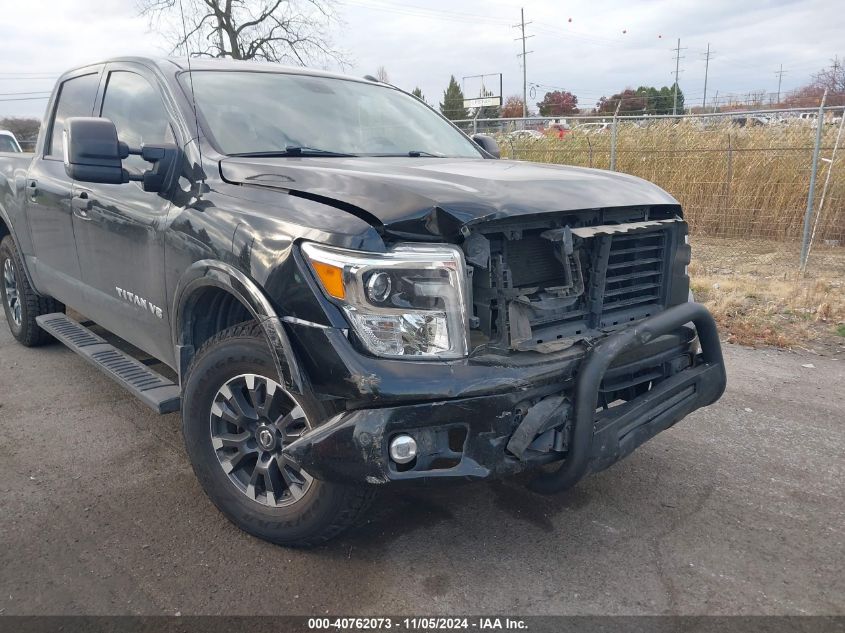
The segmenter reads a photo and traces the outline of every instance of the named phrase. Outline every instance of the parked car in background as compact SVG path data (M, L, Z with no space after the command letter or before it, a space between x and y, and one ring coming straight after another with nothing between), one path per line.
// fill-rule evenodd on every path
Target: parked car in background
M22 153L22 150L17 140L12 132L7 130L0 130L0 152Z
M510 132L505 135L505 138L509 140L523 140L540 139L544 138L543 133L537 130L529 129L517 130Z
M761 127L769 124L769 120L761 116L746 116L735 116L730 119L732 123L740 127Z
M576 129L580 132L585 133L598 133L608 131L610 128L611 124L607 122L585 122L578 124Z
M557 122L553 122L547 125L546 132L547 135L553 135L560 139L564 138L567 134L571 133L571 126L564 120Z

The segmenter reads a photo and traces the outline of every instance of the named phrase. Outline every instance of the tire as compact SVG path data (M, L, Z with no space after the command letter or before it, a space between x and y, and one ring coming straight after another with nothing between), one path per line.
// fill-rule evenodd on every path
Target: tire
M265 338L259 324L252 322L224 330L205 343L196 355L187 373L182 406L183 437L194 471L208 497L228 519L248 533L276 544L298 547L311 547L328 541L356 522L369 506L373 493L366 486L347 486L313 479L281 455L280 448L312 426L310 420L325 420L326 409L315 399L295 401L279 384L279 378Z
M49 334L40 328L36 322L36 316L64 311L64 305L49 297L38 295L30 285L21 258L11 236L6 235L0 243L0 296L11 333L18 342L30 348L44 344L54 340Z

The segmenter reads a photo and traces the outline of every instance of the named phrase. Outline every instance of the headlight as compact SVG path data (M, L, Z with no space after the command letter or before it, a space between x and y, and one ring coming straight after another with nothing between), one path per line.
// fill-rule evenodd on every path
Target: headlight
M468 318L465 295L465 266L462 252L456 247L445 245L402 244L385 253L370 253L304 243L302 249L325 293L342 307L358 337L369 351L377 356L411 358L459 358L467 355Z

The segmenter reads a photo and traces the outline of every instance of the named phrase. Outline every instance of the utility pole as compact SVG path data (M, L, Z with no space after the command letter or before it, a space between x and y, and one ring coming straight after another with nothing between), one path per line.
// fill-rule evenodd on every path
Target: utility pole
M524 12L524 8L521 8L521 22L517 27L521 29L521 37L516 39L522 39L522 52L521 56L523 68L523 118L527 118L527 62L526 41Z
M680 48L681 41L678 37L676 49L671 49L676 52L676 67L674 73L675 77L675 81L673 89L673 115L677 115L677 95L679 76L679 62L682 57L680 55L681 50L686 50L686 48Z
M702 108L706 108L707 85L708 81L709 61L712 54L710 50L710 45L708 42L707 46L707 50L705 54L705 69L704 88L704 92L702 104Z
M783 70L782 64L780 64L779 71L775 71L774 74L778 75L777 103L780 104L780 100L782 80L782 76L788 72Z
M527 118L527 54L534 52L532 51L526 51L526 39L534 36L532 35L526 36L525 31L524 8L521 8L521 23L513 27L521 29L521 37L515 38L515 40L522 40L522 54L517 56L522 58L523 69L523 118ZM526 23L531 24L531 22Z

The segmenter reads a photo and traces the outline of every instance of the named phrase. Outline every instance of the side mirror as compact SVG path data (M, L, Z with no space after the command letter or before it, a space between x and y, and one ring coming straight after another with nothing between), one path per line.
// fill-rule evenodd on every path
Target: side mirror
M494 138L488 135L482 134L476 134L471 137L473 141L489 154L495 158L500 158L501 156L500 148Z
M175 161L178 150L174 144L152 145L143 145L139 149L132 148L119 141L114 123L108 119L89 117L72 117L65 120L65 128L63 134L64 163L66 173L70 178L82 182L109 184L120 184L132 181L141 181L145 191L156 192L166 190L170 185L168 176ZM122 167L122 160L131 155L138 155L148 162L153 163L153 167L142 174L131 174Z
M119 184L125 182L121 159L129 155L126 146L120 147L115 126L110 120L100 118L73 117L66 120L63 135L63 146L65 171L70 178L84 182Z

